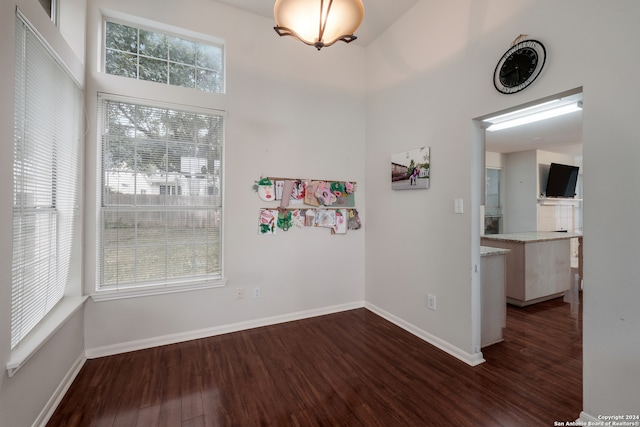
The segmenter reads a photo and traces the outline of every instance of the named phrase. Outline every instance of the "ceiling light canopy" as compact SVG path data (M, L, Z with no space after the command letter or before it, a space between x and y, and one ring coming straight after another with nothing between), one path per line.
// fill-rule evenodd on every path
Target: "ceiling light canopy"
M295 37L304 43L316 47L319 51L322 47L330 46L339 40L349 43L357 38L354 34L362 22L364 14L364 7L361 0L276 0L274 8L274 15L276 23L275 31L281 36L290 35Z

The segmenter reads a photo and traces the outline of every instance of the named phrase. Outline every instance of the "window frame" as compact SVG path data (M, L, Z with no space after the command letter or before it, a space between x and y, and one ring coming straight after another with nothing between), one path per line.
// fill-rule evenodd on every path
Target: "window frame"
M49 17L56 27L60 26L59 25L58 8L58 0L39 0L40 5L41 5Z
M503 198L503 172L502 168L492 167L485 167L485 210L483 220L483 229L485 234L498 234L502 232L504 215L502 202ZM489 194L490 176L489 170L497 174L495 177L497 181L495 184L497 187L498 192ZM496 195L498 204L497 205L489 204L490 195ZM497 224L497 230L489 228L492 224Z
M100 70L103 73L110 76L127 78L132 80L153 83L158 83L163 85L195 90L207 94L226 94L226 43L224 39L217 37L195 32L185 29L150 21L140 18L135 18L123 15L113 13L102 15L101 47ZM107 22L111 22L142 30L179 38L210 46L221 48L220 85L220 91L216 92L203 90L179 85L173 85L168 81L165 83L142 79L137 76L135 78L106 73L107 63L106 55L107 49L106 42ZM138 59L141 55L137 54Z
M62 126L56 121L55 131L45 127L44 133L50 137L50 145L56 165L49 167L55 176L55 192L51 182L41 187L45 194L48 186L51 191L50 199L45 203L34 198L32 202L20 195L26 194L16 182L16 168L23 164L16 159L16 147L25 145L16 141L18 134L21 140L26 132L14 130L14 149L13 228L17 220L23 217L18 211L22 210L30 217L46 215L55 217L55 236L48 242L55 241L54 256L56 265L50 275L57 279L46 278L47 283L57 282L60 294L55 303L47 303L50 308L27 333L21 331L19 341L14 344L14 308L12 302L11 327L12 342L10 359L7 363L8 376L13 376L27 361L82 305L87 297L82 296L81 279L76 273L81 269L81 243L82 228L80 224L83 214L77 209L82 197L83 187L80 183L83 173L84 143L83 110L84 90L77 75L70 68L74 58L59 53L53 46L63 50L65 46L45 38L30 19L16 7L16 33L23 27L25 37L16 37L15 43L21 42L22 48L15 48L15 55L23 55L19 62L17 57L15 67L29 68L31 77L37 76L38 67L33 67L27 57L41 50L48 58L40 57L39 63L55 63L55 76L64 75L68 78L54 88L74 86L73 93L69 92L65 98L69 103L73 102L72 112L66 111L61 118L70 117L70 122ZM16 95L15 109L20 102L19 114L14 112L14 126L23 123L24 117L29 118L36 111L29 112L26 107L29 101ZM28 91L21 86L29 82L24 79L24 74L16 69L14 90ZM12 289L15 285L13 281L16 273L16 250L20 251L22 246L13 244ZM39 47L29 54L23 49L29 45L28 37L39 43ZM34 128L32 123L28 132L32 137L43 132L41 127ZM55 105L60 105L60 94L48 95L55 98ZM32 87L29 92L36 95L45 92ZM41 137L36 137L36 141L25 146L39 146ZM38 163L37 154L29 163L34 165ZM43 75L52 76L51 69L47 68ZM19 266L18 276L23 277L24 273ZM38 109L47 104L37 101ZM61 164L65 162L72 162L72 166ZM72 144L62 146L61 141ZM66 235L66 243L60 240ZM12 300L16 291L12 290ZM40 248L39 242L35 247Z
M101 301L180 292L226 286L227 281L224 276L224 184L225 162L224 158L225 148L225 134L227 115L225 111L211 108L206 108L163 101L158 101L104 93L99 93L97 98L98 102L97 129L96 184L96 214L95 243L96 251L95 274L96 282L91 296L94 301ZM175 110L190 113L221 116L223 122L221 136L221 152L220 159L221 165L220 182L219 229L219 241L218 245L220 268L220 277L215 279L179 278L161 283L150 282L106 287L101 283L102 267L101 253L102 247L102 213L105 208L103 202L103 184L102 127L104 114L99 114L103 109L101 105L105 100L144 106ZM171 190L177 190L175 186Z

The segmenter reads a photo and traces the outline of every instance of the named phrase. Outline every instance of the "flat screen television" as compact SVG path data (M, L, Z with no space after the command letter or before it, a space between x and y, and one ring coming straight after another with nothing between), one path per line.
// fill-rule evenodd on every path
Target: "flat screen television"
M548 176L545 194L548 197L572 198L575 196L575 192L578 175L579 167L575 166L556 163L551 163Z

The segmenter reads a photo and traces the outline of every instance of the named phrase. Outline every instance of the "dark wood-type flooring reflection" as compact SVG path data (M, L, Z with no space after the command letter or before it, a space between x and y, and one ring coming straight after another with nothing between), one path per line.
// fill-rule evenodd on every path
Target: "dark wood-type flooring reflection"
M360 309L87 361L50 420L47 426L167 426L172 427L217 426L459 426L490 427L496 426L539 427L552 426L556 420L568 421L577 419L582 408L582 348L581 309L573 312L561 298L525 308L508 307L508 320L504 342L482 349L487 363L471 367L368 311Z

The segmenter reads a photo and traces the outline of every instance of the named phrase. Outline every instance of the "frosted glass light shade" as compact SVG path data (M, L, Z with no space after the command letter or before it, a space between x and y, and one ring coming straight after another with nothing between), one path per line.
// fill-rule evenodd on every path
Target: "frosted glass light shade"
M323 47L332 45L339 40L349 43L357 38L353 34L361 24L364 14L364 7L361 0L276 0L274 7L274 15L276 23L275 31L281 36L288 35L294 36L306 44L315 46L319 50Z

